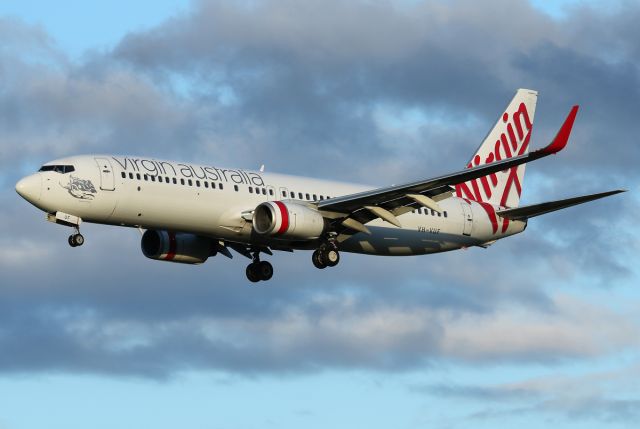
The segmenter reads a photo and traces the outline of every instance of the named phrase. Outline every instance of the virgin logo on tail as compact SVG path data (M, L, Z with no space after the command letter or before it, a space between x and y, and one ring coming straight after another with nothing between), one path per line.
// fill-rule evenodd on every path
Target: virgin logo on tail
M518 109L510 115L506 111L502 116L503 131L493 145L488 148L483 145L467 166L469 168L525 154L529 146L532 127L532 123L525 103L520 103ZM489 204L490 200L502 207L506 206L509 195L514 186L519 198L522 191L522 186L518 173L518 169L523 167L514 167L504 172L491 174L484 177L456 185L456 193L458 197L476 201L487 211L495 232L497 232L497 219L493 207ZM505 219L503 223L502 232L506 231L509 221ZM499 178L498 175L504 175L506 172L507 176ZM500 195L499 201L493 194Z

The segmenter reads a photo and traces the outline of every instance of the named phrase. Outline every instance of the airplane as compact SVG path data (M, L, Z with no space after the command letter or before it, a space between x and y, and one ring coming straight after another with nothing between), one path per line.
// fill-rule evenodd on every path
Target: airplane
M252 260L245 270L250 282L266 281L272 278L274 270L270 263L260 258L261 254L273 255L273 251L313 250L311 263L320 269L337 266L341 252L396 256L420 255L479 246L485 248L501 239L524 231L530 218L619 193L622 189L524 206L519 205L526 163L560 152L567 144L579 107L573 106L554 139L547 146L530 152L529 147L538 92L520 88L463 170L440 176L382 188L279 174L188 163L127 156L101 155L73 156L45 163L36 173L23 178L15 185L17 193L46 214L46 220L75 229L67 241L73 248L85 243L79 227L85 222L138 228L142 232L141 251L149 259L199 265L217 254L232 258L230 249Z

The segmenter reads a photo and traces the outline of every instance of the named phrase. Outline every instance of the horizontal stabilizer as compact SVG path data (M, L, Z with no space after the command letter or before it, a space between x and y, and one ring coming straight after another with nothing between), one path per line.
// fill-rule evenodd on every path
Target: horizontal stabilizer
M501 217L513 220L523 220L569 207L624 192L626 190L614 190L611 191L583 196L560 200L525 206L503 210L495 212Z

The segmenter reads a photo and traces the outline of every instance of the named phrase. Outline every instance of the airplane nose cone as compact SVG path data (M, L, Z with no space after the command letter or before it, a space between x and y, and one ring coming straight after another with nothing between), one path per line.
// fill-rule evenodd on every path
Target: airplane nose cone
M41 196L42 186L42 182L40 174L33 174L22 179L17 183L15 188L17 193L21 196L26 200L33 203L38 201Z

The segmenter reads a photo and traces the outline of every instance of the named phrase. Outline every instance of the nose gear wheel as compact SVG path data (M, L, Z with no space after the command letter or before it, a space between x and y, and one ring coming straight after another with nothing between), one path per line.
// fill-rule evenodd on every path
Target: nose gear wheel
M68 238L68 242L71 247L76 247L81 246L84 244L85 240L83 236L80 232L78 227L75 228L75 233L69 236Z

